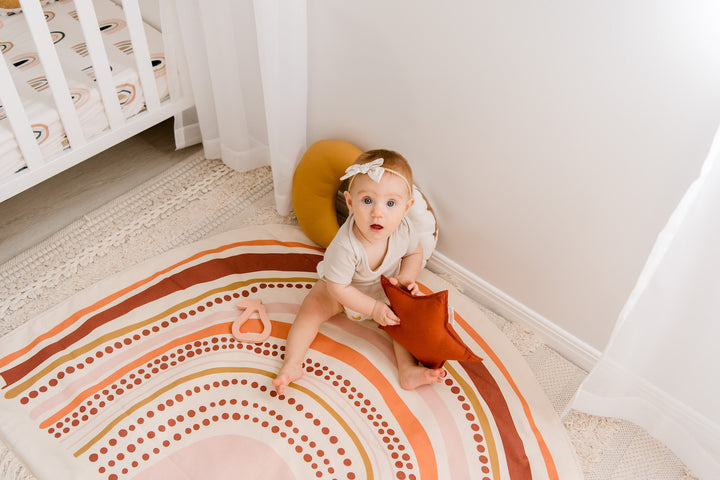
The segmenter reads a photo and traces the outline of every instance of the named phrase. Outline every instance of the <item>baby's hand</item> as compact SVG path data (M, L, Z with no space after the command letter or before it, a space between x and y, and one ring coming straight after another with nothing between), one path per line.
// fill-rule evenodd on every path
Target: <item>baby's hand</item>
M383 302L376 301L372 311L372 316L374 320L380 325L386 326L389 325L398 325L400 322L400 320L388 305Z
M413 281L411 281L406 284L394 277L389 279L390 283L394 285L398 285L405 289L415 296L423 294L420 291L419 286Z

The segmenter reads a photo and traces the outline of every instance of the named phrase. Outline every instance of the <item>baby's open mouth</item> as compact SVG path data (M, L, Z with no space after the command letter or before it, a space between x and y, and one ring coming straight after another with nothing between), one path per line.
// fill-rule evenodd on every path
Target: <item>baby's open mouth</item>
M371 224L370 227L373 232L377 232L381 231L384 227L382 225L378 224Z

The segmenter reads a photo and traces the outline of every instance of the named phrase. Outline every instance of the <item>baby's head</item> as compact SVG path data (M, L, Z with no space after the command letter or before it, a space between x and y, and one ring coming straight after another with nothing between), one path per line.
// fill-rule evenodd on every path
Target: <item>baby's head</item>
M371 150L360 155L340 179L349 179L348 189L344 194L348 209L354 215L357 232L365 239L372 242L386 239L400 224L414 202L412 190L412 171L406 159L396 152L388 150Z
M412 198L412 191L413 179L412 170L407 160L399 153L391 150L381 149L376 149L363 152L353 163L353 165L363 165L382 160L381 166L386 172L389 171L391 175L396 175L405 180L407 186L409 198ZM347 190L350 191L357 175L348 176L355 167L351 167L345 172L349 173L343 178L349 178L349 181Z

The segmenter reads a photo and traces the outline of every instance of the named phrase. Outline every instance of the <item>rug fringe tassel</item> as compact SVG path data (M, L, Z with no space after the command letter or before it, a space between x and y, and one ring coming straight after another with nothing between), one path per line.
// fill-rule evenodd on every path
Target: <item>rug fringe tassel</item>
M6 480L35 480L34 476L30 474L23 464L19 462L13 453L4 445L0 445L0 477Z

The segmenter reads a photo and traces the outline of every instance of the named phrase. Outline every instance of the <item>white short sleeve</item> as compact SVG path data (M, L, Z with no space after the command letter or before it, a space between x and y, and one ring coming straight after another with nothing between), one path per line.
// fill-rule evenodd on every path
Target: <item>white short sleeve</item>
M344 285L351 284L356 270L356 262L349 245L339 243L335 244L331 243L327 249L323 261L318 266L318 274L325 279L335 283Z
M351 234L348 221L341 226L333 240L326 250L324 255L324 259L317 265L317 272L320 277L335 283L344 285L351 284L360 261L357 254L354 249L349 237Z

